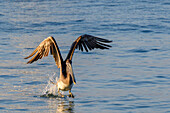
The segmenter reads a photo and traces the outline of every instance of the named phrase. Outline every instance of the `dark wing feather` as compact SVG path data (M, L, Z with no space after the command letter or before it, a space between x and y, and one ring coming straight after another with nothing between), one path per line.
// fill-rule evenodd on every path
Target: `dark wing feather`
M61 68L62 63L63 61L60 51L56 42L54 38L50 36L50 37L47 38L39 44L39 45L28 57L24 58L27 59L33 56L34 54L34 57L26 63L28 64L29 63L33 63L34 61L38 61L37 60L42 58L48 56L49 52L50 51L53 56L57 66L59 67L57 68Z
M87 53L89 49L90 50L91 50L95 48L102 49L108 49L113 46L111 46L105 43L111 43L112 41L105 39L97 37L90 35L84 34L86 35L83 35L79 37L73 42L69 52L66 58L67 59L72 60L72 59L74 52L75 49L79 48L79 50L83 51L85 49Z

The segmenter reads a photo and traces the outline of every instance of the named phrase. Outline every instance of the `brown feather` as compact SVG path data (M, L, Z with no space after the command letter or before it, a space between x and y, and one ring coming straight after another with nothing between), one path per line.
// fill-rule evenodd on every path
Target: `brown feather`
M24 58L25 59L27 59L33 56L37 51L38 46L29 56Z
M35 53L35 55L32 59L27 62L28 63L34 63L32 62L39 60L37 59L42 59L44 57L48 56L49 52L50 51L54 58L57 66L59 67L57 68L61 68L61 67L63 60L57 44L58 43L56 43L54 38L50 36L50 37L47 38L39 44L39 45L29 56L24 59L26 59L32 57Z

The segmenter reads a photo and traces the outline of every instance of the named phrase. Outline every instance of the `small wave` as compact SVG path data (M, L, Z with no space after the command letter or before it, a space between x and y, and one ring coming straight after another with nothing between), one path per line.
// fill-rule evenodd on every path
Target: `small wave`
M10 40L10 38L1 38L1 40Z
M157 77L156 75L156 78L163 79L170 79L170 77L162 75L158 75Z
M158 84L156 82L150 81L138 81L130 83L133 85L152 85L150 84L154 85L152 84Z
M8 79L13 78L17 78L18 76L6 75L0 75L0 78Z
M149 52L149 50L141 49L133 49L131 50L128 51L130 52L140 53Z
M146 33L150 33L154 31L150 30L141 30L141 32Z
M6 108L4 107L0 107L1 110Z
M43 27L45 26L41 23L35 23L31 24L31 27Z
M21 111L21 112L25 111L29 111L29 109L13 109L16 111Z
M159 49L154 48L156 49L151 49L149 50L156 51L161 50Z
M5 16L2 14L0 14L0 16Z
M41 63L37 65L43 65L41 66L46 65L52 65L49 63Z
M48 21L44 23L47 25L51 25L49 26L53 25L54 26L65 25L65 23L63 22L50 22Z
M170 5L170 2L166 2L161 5Z
M36 48L23 48L29 50L35 49Z
M31 81L33 82L28 82L23 84L31 85L35 85L42 84L42 82L40 81Z
M0 45L10 45L7 43L0 43Z
M154 48L152 49L134 49L128 50L128 52L141 53L142 53L153 51L157 51L161 49Z
M75 22L83 22L84 20L85 19L81 19L79 20L75 20Z

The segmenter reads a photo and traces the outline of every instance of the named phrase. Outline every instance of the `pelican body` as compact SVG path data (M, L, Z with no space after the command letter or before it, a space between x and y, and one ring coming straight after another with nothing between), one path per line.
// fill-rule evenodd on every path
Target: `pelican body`
M25 59L32 57L33 58L26 63L29 64L30 64L39 59L41 59L44 57L48 56L49 52L50 51L54 58L56 64L59 69L60 67L60 75L58 80L56 84L58 89L58 94L60 94L61 96L60 90L65 91L69 91L69 97L75 98L74 97L74 96L71 92L72 86L73 88L73 83L76 84L76 80L73 72L72 65L72 59L75 49L80 48L78 49L82 51L85 49L87 53L89 49L90 50L91 50L95 48L104 49L108 49L112 46L104 43L109 43L113 41L97 37L90 35L85 34L80 36L72 43L72 44L69 52L65 60L63 60L58 46L55 40L52 36L47 37L44 41L42 41L36 49L27 57Z

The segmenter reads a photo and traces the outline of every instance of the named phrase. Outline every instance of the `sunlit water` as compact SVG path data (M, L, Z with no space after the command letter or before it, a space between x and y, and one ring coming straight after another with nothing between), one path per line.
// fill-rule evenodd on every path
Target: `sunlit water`
M148 113L166 113L170 112L170 0L116 0L81 0L47 0L8 0L4 2L0 1L0 85L1 89L0 94L0 113L12 112L49 113L61 112L80 113ZM65 98L51 97L41 97L47 90L55 93L56 86L49 84L49 77L58 77L59 71L54 61L52 56L47 57L32 64L26 65L27 60L23 59L33 51L40 42L50 35L55 37L64 59L67 54L71 44L77 37L85 33L108 39L113 40L112 47L110 50L94 50L88 53L76 51L73 58L73 65L77 83L72 90L75 97L74 99L66 97ZM67 95L68 91L63 93Z

